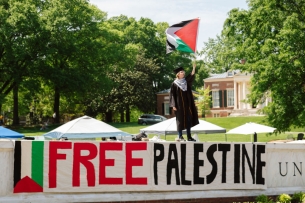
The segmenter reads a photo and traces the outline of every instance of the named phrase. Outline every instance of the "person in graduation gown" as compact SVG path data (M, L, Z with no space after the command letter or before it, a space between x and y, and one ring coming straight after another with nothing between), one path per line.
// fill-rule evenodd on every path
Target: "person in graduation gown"
M178 134L180 140L185 140L181 132L186 129L187 135L187 141L197 141L191 137L191 127L195 126L195 125L199 124L198 115L193 96L192 89L192 84L194 80L195 76L195 72L196 64L193 64L193 69L191 73L185 77L185 72L183 67L176 68L174 71L176 74L176 78L171 86L170 93L170 105L173 109L175 113L176 117L176 121Z

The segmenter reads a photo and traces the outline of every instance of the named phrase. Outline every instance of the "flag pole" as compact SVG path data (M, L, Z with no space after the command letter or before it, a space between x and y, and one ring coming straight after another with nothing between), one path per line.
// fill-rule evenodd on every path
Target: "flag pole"
M196 38L196 42L195 53L196 55L197 47L198 36L200 24L200 17L198 17L198 24Z
M196 63L197 55L196 51L197 53L197 45L198 37L200 22L200 17L198 17L198 24L196 38L196 43L194 55L194 59L193 63Z

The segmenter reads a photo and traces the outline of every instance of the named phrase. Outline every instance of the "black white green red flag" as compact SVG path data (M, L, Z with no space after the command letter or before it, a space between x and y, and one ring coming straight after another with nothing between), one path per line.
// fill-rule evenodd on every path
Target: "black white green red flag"
M198 32L199 18L188 20L187 20L173 25L166 29L167 40L166 43L166 52L167 54L177 49L178 50L184 52L195 53L196 51L197 36Z

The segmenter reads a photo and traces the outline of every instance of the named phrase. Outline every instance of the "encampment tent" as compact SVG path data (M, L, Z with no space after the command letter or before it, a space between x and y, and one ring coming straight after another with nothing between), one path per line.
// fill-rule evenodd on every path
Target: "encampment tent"
M238 134L251 135L257 136L256 132L257 133L272 133L277 129L272 127L264 125L251 122L249 122L228 131L226 134ZM251 137L251 142L252 140L252 136ZM256 143L256 140L255 141Z
M159 123L152 125L142 129L140 129L140 132L144 132L150 134L158 134L165 135L166 139L166 135L177 134L178 132L177 133L176 116L172 118L168 119ZM199 124L191 128L191 132L194 133L208 134L217 133L225 133L226 129L216 125L203 120L199 120Z
M106 123L90 117L88 116L84 116L79 118L78 118L68 122L53 130L43 135L45 137L51 139L59 139L63 137L64 137L68 139L82 139L91 138L110 137L127 136L131 136L131 135L116 128Z
M2 126L0 126L0 138L12 138L10 139L23 138L24 136L24 135L9 129Z

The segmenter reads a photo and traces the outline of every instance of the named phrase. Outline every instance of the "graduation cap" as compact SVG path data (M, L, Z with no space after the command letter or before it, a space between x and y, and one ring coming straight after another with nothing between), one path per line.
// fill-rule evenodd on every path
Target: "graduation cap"
M175 75L176 74L181 71L184 71L183 67L179 67L175 69L174 70Z

